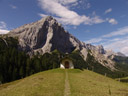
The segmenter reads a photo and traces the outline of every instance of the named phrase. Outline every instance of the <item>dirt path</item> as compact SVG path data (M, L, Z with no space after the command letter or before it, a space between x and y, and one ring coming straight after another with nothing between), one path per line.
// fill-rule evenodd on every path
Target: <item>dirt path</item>
M67 70L65 70L65 85L64 96L70 96L71 92L70 91L70 87L69 83L68 74Z

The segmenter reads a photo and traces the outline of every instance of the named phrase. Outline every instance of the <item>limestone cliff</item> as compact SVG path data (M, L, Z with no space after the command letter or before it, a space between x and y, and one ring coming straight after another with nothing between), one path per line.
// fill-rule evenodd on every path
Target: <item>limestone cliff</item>
M38 53L39 54L43 54L47 52L50 52L56 49L60 51L65 53L69 53L73 51L74 50L80 50L81 55L82 55L84 59L85 61L88 53L88 51L89 49L91 53L95 58L98 61L104 66L110 68L111 70L115 70L114 63L111 59L107 58L107 56L105 56L105 52L106 52L103 47L104 46L94 46L90 44L85 44L85 43L80 41L69 33L70 32L65 31L65 30L61 25L61 24L56 21L53 17L49 16L47 17L42 19L36 22L29 24L24 25L9 32L8 36L18 37L19 41L19 43L20 49L25 51L29 54L34 54ZM103 62L106 61L107 61L107 63Z

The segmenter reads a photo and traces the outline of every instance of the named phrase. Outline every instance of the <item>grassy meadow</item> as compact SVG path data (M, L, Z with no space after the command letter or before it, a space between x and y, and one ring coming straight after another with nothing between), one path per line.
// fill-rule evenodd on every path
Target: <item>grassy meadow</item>
M58 69L56 70L52 70L44 72L41 72L28 77L20 80L15 81L10 83L4 84L1 86L0 87L0 96L63 96L64 85L64 81L65 75L63 70Z
M68 96L128 96L128 84L126 83L119 82L115 80L98 74L87 70L82 71L77 69L72 69L66 70L62 69L53 69L55 70L51 70L38 73L23 79L1 85L0 86L0 96L64 96L65 84L65 74L67 70L69 82L70 86L70 95Z
M128 84L116 81L112 79L98 74L87 70L82 71L74 70L69 70L69 80L71 88L71 96L128 96Z

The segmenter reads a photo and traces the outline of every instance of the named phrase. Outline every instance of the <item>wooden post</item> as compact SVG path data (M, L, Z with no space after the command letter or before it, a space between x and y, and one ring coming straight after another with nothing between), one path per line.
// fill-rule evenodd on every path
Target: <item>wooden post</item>
M107 73L105 73L105 78L107 75Z
M120 83L120 79L119 77L119 81Z
M2 82L0 80L0 85L2 85Z

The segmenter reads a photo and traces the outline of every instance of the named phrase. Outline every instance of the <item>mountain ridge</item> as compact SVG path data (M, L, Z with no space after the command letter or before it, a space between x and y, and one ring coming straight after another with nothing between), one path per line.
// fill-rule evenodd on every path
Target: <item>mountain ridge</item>
M10 31L7 36L18 37L20 47L18 48L25 51L29 54L32 55L37 53L43 55L43 54L48 52L49 53L56 49L64 53L70 53L74 50L80 50L80 53L84 60L86 60L89 49L92 56L93 55L97 61L101 63L104 66L112 70L116 70L115 66L115 62L108 58L108 55L106 55L106 52L102 45L98 46L94 46L90 44L86 44L83 42L82 42L72 35L67 31L65 31L65 30L60 23L58 23L56 19L55 20L52 16L48 16L48 17L43 18L40 20L39 21L28 24L26 24L20 27ZM106 61L107 61L107 63L103 62Z
M64 30L64 29L61 25L61 24L56 21L53 17L49 16L47 17L42 19L36 22L30 24L26 24L22 26L11 31L9 31L11 32L7 35L15 37L17 36L19 39L20 45L23 50L30 51L39 51L39 53L43 53L41 54L48 52L55 50L53 49L58 49L60 51L65 52L63 53L69 52L69 53L75 49L75 48L78 49L82 49L82 46L84 46L84 43L80 41L68 32ZM41 42L43 44L40 44L40 40ZM32 31L29 29L33 29ZM25 36L26 34L27 36L27 37ZM44 35L46 36L41 36ZM75 43L70 43L73 42ZM62 46L65 45L67 46ZM52 47L51 49L49 48ZM56 39L57 37L57 41ZM26 43L27 41L27 45Z

